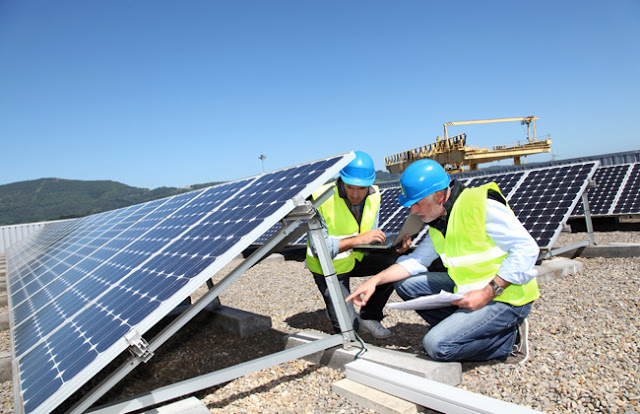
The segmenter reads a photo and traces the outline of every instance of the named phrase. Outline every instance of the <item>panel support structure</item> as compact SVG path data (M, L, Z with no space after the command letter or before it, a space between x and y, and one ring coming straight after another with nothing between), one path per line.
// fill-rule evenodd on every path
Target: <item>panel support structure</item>
M589 206L588 195L586 190L582 195L582 199L585 217L586 224L586 228L589 236L589 240L590 244L596 244L595 240L591 214ZM590 185L593 183L590 179Z
M315 217L308 222L310 241L315 247L321 265L336 314L340 328L344 337L345 346L356 340L352 325L337 277L322 231L322 226L319 219Z
M217 385L235 378L342 344L347 349L356 339L330 256L320 228L315 230L321 235L316 245L320 249L319 256L325 273L330 272L327 278L331 297L339 319L342 332L304 346L300 346L261 358L158 389L127 401L104 408L98 407L95 412L111 413L116 407L116 413L137 410ZM299 226L307 226L302 219L307 219L315 226L320 226L320 222L315 216L318 211L306 205L311 218L306 217L297 210L293 216L297 218L284 227L273 237L249 256L245 260L213 287L201 298L173 321L151 340L146 350L151 353L156 350L225 290L228 286L246 271L261 260L285 239L298 230ZM147 362L144 358L136 356L129 359L106 378L67 412L75 414L84 412L92 406L96 401L142 362Z

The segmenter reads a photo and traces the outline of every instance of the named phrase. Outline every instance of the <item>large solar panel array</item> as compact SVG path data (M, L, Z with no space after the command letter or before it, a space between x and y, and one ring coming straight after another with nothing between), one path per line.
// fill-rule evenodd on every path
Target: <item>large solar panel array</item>
M640 163L625 164L602 166L598 168L593 178L597 186L588 189L589 210L592 216L610 216L636 214L640 214ZM572 216L579 217L584 216L584 207L580 203L573 211Z
M156 201L47 226L35 237L7 251L9 303L12 322L12 338L17 410L29 413L51 412L129 346L125 335L135 331L142 335L266 231L290 212L298 200L303 200L328 179L333 176L353 158L353 152Z
M492 181L497 183L516 215L538 243L541 249L550 249L576 205L581 201L581 196L585 189L589 180L595 173L598 162L586 162L495 174L467 176L459 180L468 187L476 187ZM381 206L381 215L392 217L409 214L409 209L400 206L396 199L400 191L399 182L389 182L380 186L383 197L383 206ZM381 220L381 229L386 232L397 232L404 222L400 220ZM413 242L417 245L425 235L423 230Z

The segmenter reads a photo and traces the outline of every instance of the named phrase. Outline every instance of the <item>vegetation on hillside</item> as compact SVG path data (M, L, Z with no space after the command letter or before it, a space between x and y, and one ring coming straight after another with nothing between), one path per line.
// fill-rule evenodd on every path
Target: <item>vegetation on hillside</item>
M90 181L49 178L18 182L4 185L0 185L0 226L24 223L29 223L81 217L162 198L221 183L216 182L197 184L185 188L165 187L150 189L134 187L113 181ZM399 179L399 174L391 174L385 171L376 171L376 182L382 182Z
M114 181L92 181L72 180L53 178L44 178L40 179L18 182L4 185L0 185L0 225L36 222L79 217L128 206L178 194L195 189L190 187L186 188L160 187L152 190L144 188L133 187ZM215 183L197 185L198 188L215 184Z

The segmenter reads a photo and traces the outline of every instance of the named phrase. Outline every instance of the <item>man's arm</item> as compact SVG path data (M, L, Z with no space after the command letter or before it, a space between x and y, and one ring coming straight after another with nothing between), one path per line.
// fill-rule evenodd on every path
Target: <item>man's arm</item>
M353 300L354 305L365 306L372 294L375 292L376 286L383 284L390 283L407 278L410 274L404 267L398 264L394 264L386 269L370 278L364 283L354 290L354 292L346 298L346 302Z

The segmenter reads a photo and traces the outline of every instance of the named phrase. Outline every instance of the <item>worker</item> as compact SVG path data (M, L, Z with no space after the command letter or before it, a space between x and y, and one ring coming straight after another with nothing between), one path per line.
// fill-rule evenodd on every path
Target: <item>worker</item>
M398 258L396 263L372 277L352 293L346 300L365 307L377 286L395 282L396 293L405 301L442 292L461 292L464 296L441 308L417 310L418 314L432 326L423 339L424 350L436 361L478 361L496 359L512 363L524 363L528 357L528 325L526 319L534 300L539 297L535 266L539 252L538 245L514 214L495 183L489 183L476 188L466 188L460 183L450 178L441 165L432 160L424 159L415 162L406 169L400 178L401 193L398 198L400 205L407 207L429 225L428 234L414 251ZM443 273L428 269L438 257L442 260Z
M325 241L344 297L350 294L350 279L354 277L367 276L377 273L394 263L398 256L396 252L366 253L352 249L354 246L386 241L385 232L378 229L379 213L381 195L377 186L373 185L376 175L372 158L364 152L356 151L354 160L341 170L338 180L319 189L311 196L315 199L333 186L334 194L318 208ZM390 331L382 326L383 309L389 297L393 292L394 284L380 284L372 290L368 303L362 306L358 315L351 302L346 305L354 329L367 332L376 338L385 338L391 335ZM330 297L325 277L315 247L308 236L306 263L324 299L329 318L336 333L341 331L335 310Z

